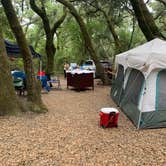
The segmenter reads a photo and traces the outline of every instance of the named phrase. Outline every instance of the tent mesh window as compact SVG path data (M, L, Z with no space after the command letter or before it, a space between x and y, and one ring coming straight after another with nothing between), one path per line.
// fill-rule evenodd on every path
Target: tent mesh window
M124 78L124 67L123 66L119 64L118 67L117 77L114 79L118 82L123 82Z
M132 69L131 68L127 68L125 72L124 81L123 87L125 90L127 83L128 79Z
M138 106L139 102L140 95L144 80L144 78L143 74L139 71L135 69L132 69L128 78L128 79L125 90L124 91L124 95L122 101L122 105L123 105L128 102L130 102L137 106Z
M166 70L161 70L163 71L160 71L158 75L157 88L157 92L156 97L157 95L156 100L157 100L156 104L157 104L156 106L157 110L166 110Z
M118 69L117 75L112 86L111 91L111 95L114 100L118 105L120 101L120 97L122 93L122 92L124 77L124 68L121 64L120 66L119 64Z

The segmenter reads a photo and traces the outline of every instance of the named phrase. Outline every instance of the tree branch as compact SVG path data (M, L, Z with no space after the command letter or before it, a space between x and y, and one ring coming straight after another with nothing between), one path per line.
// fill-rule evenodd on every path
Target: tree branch
M164 18L165 14L165 11L160 11L154 18L155 20L158 19L158 18L163 16Z
M67 11L65 7L64 9L64 13L59 20L55 22L52 29L51 30L51 31L53 35L56 31L58 27L59 29L59 27L63 22L65 19L67 15Z
M148 4L150 0L148 0L144 3Z
M134 35L135 30L136 20L134 13L133 15L133 22L132 31L129 43L128 47L128 51L131 47Z
M156 0L161 3L166 7L166 2L163 0Z
M42 4L42 9L41 9L36 5L35 0L30 0L30 5L33 11L38 14L41 18L44 26L44 29L46 33L46 37L49 38L51 37L51 30L48 17L47 16L43 3Z
M41 18L44 17L45 17L44 11L37 6L35 2L35 0L30 0L30 5L33 11L35 11Z

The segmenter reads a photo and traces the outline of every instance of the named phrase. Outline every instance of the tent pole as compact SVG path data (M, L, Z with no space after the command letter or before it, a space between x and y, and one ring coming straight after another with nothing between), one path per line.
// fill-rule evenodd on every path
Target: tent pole
M140 111L138 122L137 127L138 131L140 126L141 116L142 112Z
M40 68L39 70L41 70L39 72L41 73L42 71L42 60L40 59L39 63L41 64L39 64ZM42 77L40 73L40 79L41 81Z
M142 103L142 108L140 108L140 112L138 122L137 129L139 129L140 125L141 117L142 113L141 110L143 110L143 105ZM144 93L142 90L142 94L144 97L146 86L146 79L145 77L144 86Z

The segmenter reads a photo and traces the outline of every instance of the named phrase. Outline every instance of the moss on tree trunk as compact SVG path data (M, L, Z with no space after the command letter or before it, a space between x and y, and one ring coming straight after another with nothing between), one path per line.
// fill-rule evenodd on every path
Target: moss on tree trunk
M20 111L21 105L19 102L14 90L12 78L10 71L8 60L3 38L2 36L1 29L0 32L0 115L13 114L11 115L15 114Z
M41 99L41 92L39 84L37 84L37 82L34 71L33 67L32 56L30 51L21 26L19 22L13 7L11 1L12 0L1 0L6 15L11 28L16 38L18 44L20 48L23 59L24 65L24 69L26 74L27 88L28 95L27 98L30 103L32 103L33 107L31 107L32 109L32 111L41 112L46 112L47 109L46 108L43 103Z

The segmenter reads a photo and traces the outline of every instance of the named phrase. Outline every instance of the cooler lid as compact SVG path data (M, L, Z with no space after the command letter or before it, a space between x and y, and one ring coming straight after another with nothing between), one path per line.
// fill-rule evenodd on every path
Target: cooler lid
M109 114L109 113L113 112L118 113L119 112L116 108L110 107L106 107L108 108L103 108L102 107L101 112Z

